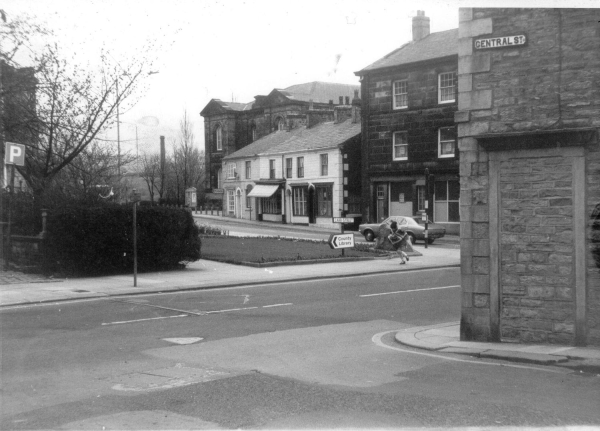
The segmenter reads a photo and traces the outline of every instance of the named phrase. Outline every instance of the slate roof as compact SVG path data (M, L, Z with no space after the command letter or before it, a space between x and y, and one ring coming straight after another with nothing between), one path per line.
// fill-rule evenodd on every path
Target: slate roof
M340 96L349 97L351 101L354 96L354 90L360 90L360 85L321 82L317 81L301 84L291 86L284 89L276 89L290 99L308 102L312 99L316 103L327 103L331 100L333 100L334 104L338 104Z
M330 122L321 123L311 128L304 126L288 131L284 130L274 132L225 157L224 160L253 157L261 155L287 153L301 151L305 150L309 151L318 149L335 147L360 134L361 130L361 123L352 123L351 118L344 122L337 124Z
M420 40L415 42L412 41L403 45L372 64L355 73L356 75L360 76L374 70L390 67L406 65L412 63L440 58L458 54L458 28L445 31L432 33Z

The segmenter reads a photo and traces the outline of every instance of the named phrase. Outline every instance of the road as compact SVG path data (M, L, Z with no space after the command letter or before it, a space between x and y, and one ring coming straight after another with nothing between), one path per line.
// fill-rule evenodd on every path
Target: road
M0 309L2 333L2 413L0 429L278 429L360 427L534 426L600 424L599 404L600 386L595 376L574 374L550 367L535 367L412 350L395 343L393 336L398 329L454 321L460 309L459 269L439 269L403 273L229 288Z

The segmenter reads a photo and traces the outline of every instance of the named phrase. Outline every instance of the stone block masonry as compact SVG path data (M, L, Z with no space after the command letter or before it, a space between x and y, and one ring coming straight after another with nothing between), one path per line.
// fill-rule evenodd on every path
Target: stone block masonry
M600 86L600 9L533 9L477 8L461 9L459 33L459 111L455 114L459 137L461 193L461 243L462 303L461 336L463 340L536 342L600 346L600 257L595 257L598 216L600 212ZM519 35L527 35L527 45L483 50L471 49L475 38Z

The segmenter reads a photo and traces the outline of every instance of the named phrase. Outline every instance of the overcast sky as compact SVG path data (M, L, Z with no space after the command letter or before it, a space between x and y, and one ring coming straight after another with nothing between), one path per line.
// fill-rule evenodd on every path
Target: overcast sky
M227 101L250 102L255 95L267 94L273 89L313 81L321 81L358 84L358 78L353 74L411 39L411 18L421 9L431 18L431 31L436 32L458 27L458 6L485 5L493 6L499 2L477 2L430 0L411 1L391 0L305 0L293 2L270 0L49 0L0 0L0 6L10 17L25 13L33 15L55 31L61 45L78 53L79 58L97 58L101 45L108 47L117 59L137 54L147 40L155 39L158 43L153 55L157 60L153 70L160 72L149 77L149 89L133 109L123 114L121 134L124 145L135 142L135 127L127 123L137 123L140 147L157 151L160 133L166 135L168 142L175 137L179 121L186 109L193 122L197 146L204 148L203 120L199 113L212 97ZM147 116L156 117L161 124L157 127L141 124L140 119ZM544 6L560 6L563 1L545 1ZM578 4L592 7L594 1L580 0ZM527 6L541 6L542 2L528 1ZM523 6L522 2L512 1L512 6Z

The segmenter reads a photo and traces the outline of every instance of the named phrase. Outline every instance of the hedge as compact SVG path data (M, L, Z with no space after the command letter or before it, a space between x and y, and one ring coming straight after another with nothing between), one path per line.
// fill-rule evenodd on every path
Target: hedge
M86 207L74 207L51 212L48 217L48 236L49 264L53 269L76 274L104 274L131 271L133 267L133 213L131 204L92 208ZM138 207L137 212L137 252L138 270L143 271L166 269L176 267L181 263L199 260L201 246L198 229L190 212L184 209L157 207Z

